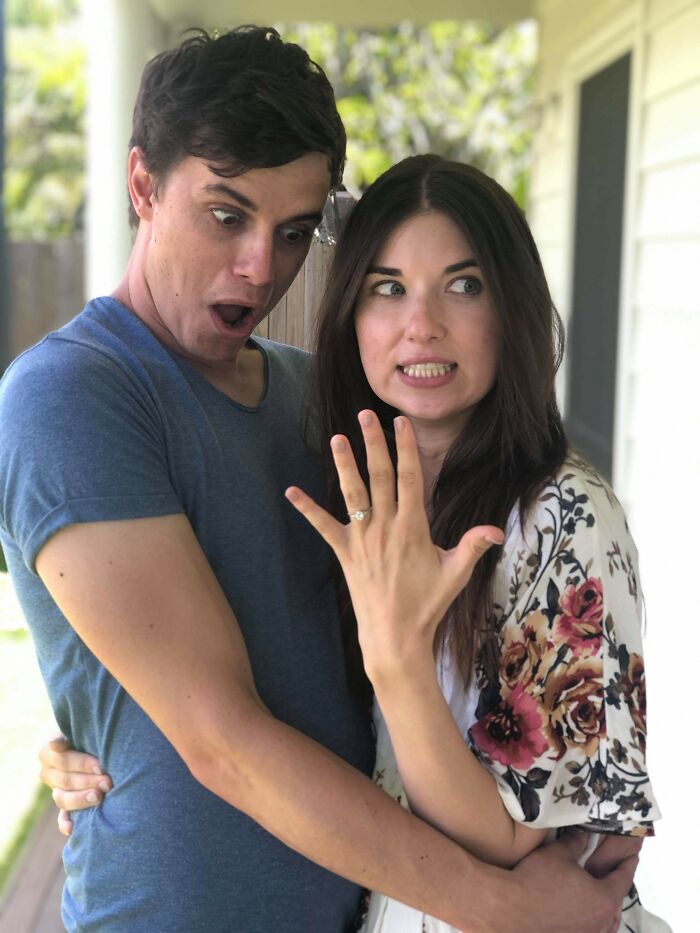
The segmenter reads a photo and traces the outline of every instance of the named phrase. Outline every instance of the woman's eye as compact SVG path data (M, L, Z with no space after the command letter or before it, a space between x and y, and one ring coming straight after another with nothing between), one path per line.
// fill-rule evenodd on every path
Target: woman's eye
M372 294L390 297L404 294L404 289L402 285L395 281L383 281L385 282L380 282L373 286L372 290Z
M474 296L479 295L483 288L483 284L481 280L474 276L466 276L452 281L448 287L448 291Z
M230 210L218 208L213 208L211 212L218 222L225 226L233 226L242 222L243 218L239 213Z

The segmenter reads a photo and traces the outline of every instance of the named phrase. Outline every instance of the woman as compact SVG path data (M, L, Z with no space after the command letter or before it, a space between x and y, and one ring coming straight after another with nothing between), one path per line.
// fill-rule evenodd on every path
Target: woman
M559 827L577 825L591 831L591 852L603 833L649 835L658 812L644 766L645 702L635 550L619 505L605 483L583 461L569 455L554 394L554 378L561 356L561 332L532 236L518 207L494 181L472 168L423 155L401 162L374 183L353 211L338 242L321 313L317 357L317 391L322 437L333 435L328 514L294 487L287 496L334 548L348 583L340 595L347 632L362 649L364 668L374 691L378 740L376 779L387 791L484 860L512 866ZM375 893L365 922L368 933L447 931L446 925ZM633 892L625 904L622 930L667 929L642 910ZM484 553L466 589L463 554L471 546ZM351 452L365 450L358 468Z
M591 831L590 852L602 833L649 835L658 812L645 769L645 695L640 633L642 599L637 582L635 551L618 501L592 468L569 453L554 395L554 378L561 355L561 329L528 226L513 200L491 179L472 168L424 155L404 161L379 178L355 209L339 241L320 320L316 375L323 436L334 434L330 506L337 520L352 512L364 519L339 527L297 490L294 501L336 550L352 595L365 668L374 688L378 742L376 778L386 790L482 859L507 866L515 863L558 827L577 824ZM468 528L489 523L505 529L504 549L490 549L450 609L431 605L431 595L442 587L436 565L445 555L413 555L406 547L401 505L395 506L391 462L385 448L414 430L416 436L432 539L445 549L455 548ZM368 925L370 931L447 930L446 926L379 895L372 895ZM622 929L667 928L642 910L633 894L625 905ZM493 529L484 529L484 548L501 541ZM357 471L351 450L368 452ZM395 434L392 419L401 412L402 435Z

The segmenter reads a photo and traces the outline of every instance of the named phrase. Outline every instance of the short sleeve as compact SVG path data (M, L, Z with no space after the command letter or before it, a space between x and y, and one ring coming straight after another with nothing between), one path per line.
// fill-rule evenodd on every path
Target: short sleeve
M55 338L48 338L14 362L0 386L0 515L4 534L17 546L28 569L34 573L36 556L49 538L64 526L75 523L158 516L184 511L170 483L163 423L157 405L141 375L91 347Z
M653 834L652 821L660 816L646 771L646 695L641 641L642 595L639 588L636 552L621 507L610 490L585 463L574 461L566 464L531 509L522 528L517 518L511 522L499 568L495 595L501 653L498 683L489 686L482 675L477 720L470 730L471 747L496 778L501 796L512 817L537 829L579 825L595 831L637 835Z

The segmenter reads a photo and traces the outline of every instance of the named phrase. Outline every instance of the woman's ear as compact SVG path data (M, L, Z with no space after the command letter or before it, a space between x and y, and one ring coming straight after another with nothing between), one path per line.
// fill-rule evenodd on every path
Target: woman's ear
M130 150L128 161L128 189L135 212L140 219L151 221L153 212L155 191L154 178L147 168L143 151L139 147L135 147Z

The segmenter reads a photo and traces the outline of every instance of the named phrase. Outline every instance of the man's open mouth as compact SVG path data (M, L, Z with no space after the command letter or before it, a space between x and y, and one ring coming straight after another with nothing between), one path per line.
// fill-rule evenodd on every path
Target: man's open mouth
M213 309L216 314L227 327L234 329L243 322L253 313L253 307L237 304L213 304Z

